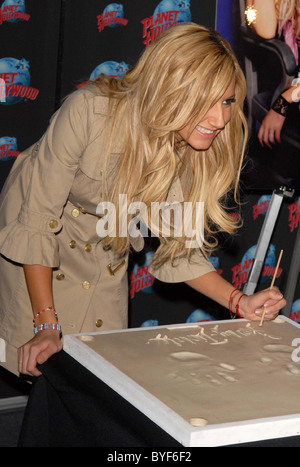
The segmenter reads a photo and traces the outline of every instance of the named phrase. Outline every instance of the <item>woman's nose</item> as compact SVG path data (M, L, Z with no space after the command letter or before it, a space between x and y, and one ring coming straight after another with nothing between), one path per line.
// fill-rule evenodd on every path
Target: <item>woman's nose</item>
M223 105L220 103L218 103L212 107L209 112L209 115L207 115L209 123L216 129L220 129L224 128L225 124L225 120L224 111Z

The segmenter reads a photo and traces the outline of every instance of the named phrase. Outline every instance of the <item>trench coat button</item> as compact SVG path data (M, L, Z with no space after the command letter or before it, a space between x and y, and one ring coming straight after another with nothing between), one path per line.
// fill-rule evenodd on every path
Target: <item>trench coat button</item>
M91 252L92 248L92 245L90 244L86 244L85 247L85 251L87 252Z
M102 319L98 319L95 324L96 324L97 329L98 328L102 327L103 323L103 320Z
M65 279L65 275L63 273L59 273L58 275L57 273L56 279L60 281L64 280Z
M90 282L88 281L84 281L82 284L83 288L86 290L88 290L91 286Z
M71 240L69 244L70 248L74 249L76 246L76 241L75 240Z
M58 226L58 221L54 219L49 222L49 227L52 229L56 229Z
M79 211L83 214L86 214L86 212L85 208L81 207L79 207Z
M75 218L77 218L80 214L80 213L79 209L75 208L74 208L71 213L71 215Z

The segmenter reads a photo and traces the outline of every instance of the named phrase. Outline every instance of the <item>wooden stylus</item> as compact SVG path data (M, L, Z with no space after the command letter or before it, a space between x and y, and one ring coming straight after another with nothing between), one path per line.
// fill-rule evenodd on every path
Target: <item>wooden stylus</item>
M270 288L271 289L273 288L279 266L283 252L283 250L281 250L277 263L272 280ZM266 311L266 308L264 307L263 313L259 326L262 326L264 319Z

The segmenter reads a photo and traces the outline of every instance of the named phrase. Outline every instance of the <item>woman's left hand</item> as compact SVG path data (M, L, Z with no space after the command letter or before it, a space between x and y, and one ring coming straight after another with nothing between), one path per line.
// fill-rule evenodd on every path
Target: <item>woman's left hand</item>
M264 320L271 320L275 319L278 315L280 310L285 307L286 301L281 293L277 287L270 289L266 289L249 296L244 296L240 299L239 306L239 312L240 316L248 320L257 321L261 319L265 308L265 313Z
M279 114L272 109L271 108L262 122L261 126L258 133L258 138L260 142L261 146L267 145L272 150L272 144L280 143L281 141L280 137L282 128L285 121L285 117Z

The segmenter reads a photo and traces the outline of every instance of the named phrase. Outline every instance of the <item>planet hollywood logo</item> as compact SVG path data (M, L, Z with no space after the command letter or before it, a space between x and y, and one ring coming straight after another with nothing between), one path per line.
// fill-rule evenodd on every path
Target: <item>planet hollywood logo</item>
M7 57L0 59L0 83L1 93L0 105L13 105L25 99L36 100L39 90L30 86L31 77L29 71L29 62L23 58L19 59Z
M288 206L289 215L288 220L290 231L293 232L295 228L298 228L300 220L300 196L296 201Z
M216 319L214 316L206 312L201 309L196 309L190 314L186 321L186 323L206 322L209 321L215 321Z
M97 16L97 23L98 31L101 32L103 31L105 27L114 28L121 26L127 26L128 20L124 18L124 9L122 4L112 3L103 9L103 13Z
M1 102L5 103L6 99L6 85L5 81L1 78L0 79L0 102Z
M152 286L155 279L153 275L149 272L149 268L152 260L153 252L148 252L145 259L144 264L140 265L139 264L135 264L133 269L130 274L130 296L132 300L137 292L141 291L149 293L153 292L152 291Z
M124 74L128 71L129 67L124 61L120 62L111 61L109 60L98 65L92 72L90 76L90 80L97 78L100 74L104 74L110 78L114 78L118 79L122 78Z
M290 314L289 318L294 321L299 322L300 322L300 299L298 299L294 301L292 305Z
M257 245L253 245L255 246L250 247L244 255L240 263L231 268L232 272L232 283L235 287L239 289L247 282L248 278L252 265L255 255ZM272 243L268 250L262 270L261 274L260 283L266 281L269 277L273 277L276 267L276 262L275 247ZM276 277L279 277L283 269L279 267L277 273Z
M17 149L17 140L15 137L3 136L5 137L0 137L0 161L4 161L16 158L19 154L20 153Z
M164 31L171 27L183 22L187 22L191 21L190 0L162 0L156 7L152 16L143 19L141 22L143 26L143 42L146 47L157 37Z
M124 61L120 62L110 60L99 64L94 69L90 75L89 80L92 81L97 78L98 78L101 73L108 77L118 79L122 78L124 74L128 71L129 67ZM76 86L78 89L86 85L90 81L84 81Z
M2 4L0 11L0 26L3 22L12 23L16 23L20 21L27 21L30 19L30 15L26 13L25 8L25 0L5 0Z
M270 203L271 199L271 195L264 195L260 197L257 203L258 204L253 205L253 218L254 220L258 218L259 215L265 215L268 210Z

